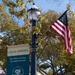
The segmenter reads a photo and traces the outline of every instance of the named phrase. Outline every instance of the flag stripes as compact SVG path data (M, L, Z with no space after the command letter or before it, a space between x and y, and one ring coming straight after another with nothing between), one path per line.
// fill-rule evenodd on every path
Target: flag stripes
M64 39L64 46L66 50L67 50L70 55L73 54L72 46L71 33L67 22L67 18L66 11L52 26L51 24L51 28L60 36ZM63 19L63 17L64 17L64 18ZM66 25L65 26L65 24L66 24Z
M65 36L64 40L65 48L69 53L69 54L73 54L72 45L71 33L68 25L65 30L66 32L65 31Z
M51 27L57 34L63 38L65 37L65 31L64 33L65 29L65 25L64 27L63 23L61 23L58 19Z

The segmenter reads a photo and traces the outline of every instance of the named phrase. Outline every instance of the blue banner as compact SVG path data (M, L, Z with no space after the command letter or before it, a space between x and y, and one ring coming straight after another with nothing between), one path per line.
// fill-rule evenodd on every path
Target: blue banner
M9 46L7 52L7 56L8 54L7 59L7 75L29 75L29 50L28 45L24 46L26 45L18 45L14 46Z

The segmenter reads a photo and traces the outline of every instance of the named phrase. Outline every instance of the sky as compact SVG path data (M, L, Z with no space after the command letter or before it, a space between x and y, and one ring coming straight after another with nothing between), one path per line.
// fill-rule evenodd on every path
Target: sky
M70 3L71 0L58 0L59 2L54 1L56 0L34 0L35 3L37 7L41 7L42 8L42 12L47 12L49 10L53 10L59 13L61 13L66 10L66 4L70 4L72 6L75 4L72 2ZM74 7L72 10L74 11Z
M42 12L47 12L49 10L53 10L59 13L60 13L66 10L66 4L70 4L72 7L75 3L71 1L74 1L72 0L33 0L35 4L37 7L41 7L42 8ZM75 11L74 8L75 10L75 8L74 6L72 10L74 11ZM2 2L2 0L0 0L0 5ZM15 1L17 0L12 0ZM25 1L27 0L23 0ZM28 6L28 8L29 8L29 7Z
M58 13L62 13L62 12L66 11L66 5L69 4L72 6L73 6L73 2L71 2L71 3L69 2L73 0L57 0L59 1L51 0L33 0L35 4L38 8L42 8L42 11L40 12L44 13L50 10L53 10ZM29 5L27 6L28 10L31 6ZM19 21L19 23L21 26L21 23L22 22L24 24L21 19L20 21L21 21L20 23ZM74 7L72 10L74 11Z
M74 4L74 2L72 2L73 0L58 0L60 2L57 2L57 0L38 0L34 0L35 5L39 8L42 8L42 11L40 12L44 13L50 10L53 10L57 12L57 13L61 13L65 11L66 9L66 4L70 4L72 7ZM24 23L20 18L20 20L16 18L15 17L16 21L19 21L19 25L23 25ZM72 11L75 11L75 7L73 7ZM28 7L27 5L28 9L32 6L28 5ZM2 2L2 0L0 0L0 5ZM17 0L12 0L15 1ZM71 3L69 2L71 1Z
M57 12L57 13L61 13L65 11L66 9L66 4L70 4L72 7L74 5L73 1L72 3L68 2L71 0L58 0L59 2L54 1L56 0L34 0L35 5L40 8L42 8L42 12L41 10L42 13L46 12L50 10L53 10ZM21 25L21 23L24 23L22 22L24 21L20 20L19 24ZM17 18L15 18L17 22L18 21L19 21ZM0 0L0 5L2 2L2 0ZM75 9L74 7L72 10L75 11L74 9ZM30 6L27 7L30 8ZM2 35L1 32L0 35ZM16 0L14 0L14 1L15 1Z
M55 10L56 12L60 12L64 10L65 10L65 4L63 5L64 7L63 9L61 5L59 8L59 3L58 3L53 0L34 0L34 1L36 5L37 6L42 8L42 12L47 12L49 10ZM61 8L61 9L60 10L60 8Z
M39 8L42 8L42 11L41 12L44 13L50 10L53 10L56 11L57 13L61 13L64 12L66 10L66 6L67 4L74 5L69 2L69 0L58 0L58 1L55 1L55 0L33 0L36 6ZM20 20L19 24L21 26L21 24L24 24L22 20ZM29 9L31 7L30 5L27 5L27 9ZM15 20L19 21L18 19ZM14 0L13 0L14 1ZM59 1L59 2L58 2Z

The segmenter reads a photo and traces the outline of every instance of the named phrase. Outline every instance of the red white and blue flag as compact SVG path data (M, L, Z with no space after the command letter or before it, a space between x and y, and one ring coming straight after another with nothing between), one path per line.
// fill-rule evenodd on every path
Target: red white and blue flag
M68 24L67 13L67 9L59 18L52 26L51 24L51 28L60 36L64 39L64 44L65 48L71 56L73 54L72 45L71 34Z

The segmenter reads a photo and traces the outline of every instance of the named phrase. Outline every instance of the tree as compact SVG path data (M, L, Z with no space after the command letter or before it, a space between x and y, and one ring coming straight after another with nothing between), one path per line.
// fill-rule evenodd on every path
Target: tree
M43 64L38 66L42 67L42 69L50 68L53 72L53 75L57 74L58 73L62 74L60 75L66 74L67 71L67 74L71 73L69 74L74 74L74 70L72 69L75 68L71 66L75 66L71 64L75 64L73 62L74 59L72 58L75 56L72 56L70 57L63 48L63 46L64 44L62 39L56 35L53 31L50 30L44 34L43 38L39 39L41 40L40 43L41 43L40 46L42 43L42 47L43 48L39 49L39 53L38 54L40 58L41 62L43 62ZM41 29L43 30L40 30L44 32L44 29L46 32L45 28L46 29L55 22L55 18L57 20L58 15L54 13L52 11L48 11L50 12L45 14L43 19L44 21L41 20L41 24L43 25ZM74 45L74 35L73 34L75 33L74 30L75 32L74 28L75 30L74 23L74 18L70 18L69 16L69 23L71 30L73 42L73 47ZM47 23L45 22L48 18L49 21ZM52 14L50 13L52 12ZM44 63L45 62L47 63Z
M35 28L33 32L30 29L32 25L30 23L26 17L27 12L26 1L24 4L24 1L18 0L15 1L17 2L13 2L12 0L3 0L3 3L0 8L1 14L0 13L0 18L1 24L0 25L1 31L5 31L6 33L2 40L1 47L2 45L2 49L0 51L1 51L1 55L0 56L2 57L1 60L5 62L6 65L6 45L14 45L23 44L31 42L31 34L32 34L36 33L37 35L37 40L38 44L37 49L38 49L37 53L38 57L38 68L39 66L40 70L43 70L47 68L50 68L50 73L54 75L57 74L65 75L71 73L69 74L74 74L74 70L75 70L72 64L73 64L75 63L71 60L74 60L74 55L70 57L67 53L63 48L63 40L58 36L50 29L49 30L50 25L52 25L57 19L60 15L53 11L51 11L51 10L46 13L42 14L42 16L38 16L40 19L39 23L38 21L38 26ZM73 42L73 46L75 46L75 42L74 37L75 39L74 30L75 32L74 22L74 18L69 15L69 24L71 29ZM25 24L26 25L21 28L18 24L19 23L15 23L11 16L10 15L11 15L17 16L16 17L24 20ZM10 14L9 16L7 13L6 13L4 9L6 7L10 8L9 9ZM32 1L30 0L28 0L27 3ZM24 8L22 8L22 5L26 7ZM17 8L19 8L19 11L17 11ZM25 20L24 18L25 15ZM42 64L39 63L41 62ZM5 69L5 64L4 67Z
M20 27L17 22L15 22L12 16L12 15L16 15L14 16L21 19L24 15L26 13L26 9L22 9L25 5L24 1L20 0L16 0L16 3L15 3L11 0L9 0L5 1L7 0L2 0L3 2L0 6L0 31L3 33L5 33L3 39L2 37L2 41L0 45L1 45L0 54L0 58L1 56L0 61L3 61L4 62L4 66L3 64L2 67L4 70L6 68L6 64L7 60L6 62L7 54L7 45L13 45L24 44L28 42L29 44L31 35L29 30L27 29L31 28L28 26L31 26L30 22L26 19L24 19L24 20L26 24L25 25L27 26ZM14 9L17 9L18 6L20 9L19 13L17 10ZM27 3L32 1L33 0L28 0ZM9 9L9 12L5 10L7 9L5 8ZM29 35L30 33L30 37Z

